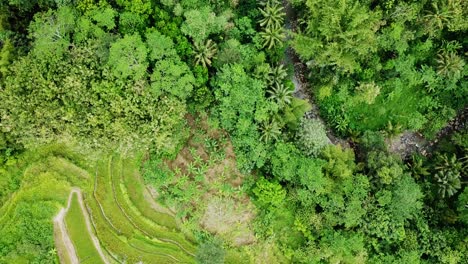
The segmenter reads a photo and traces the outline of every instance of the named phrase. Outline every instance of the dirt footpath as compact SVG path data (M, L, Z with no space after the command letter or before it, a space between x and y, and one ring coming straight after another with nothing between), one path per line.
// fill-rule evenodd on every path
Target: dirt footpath
M70 208L73 196L76 193L81 210L85 219L87 231L91 238L96 249L104 263L109 264L109 262L104 254L97 238L93 232L88 213L83 202L82 191L78 188L74 187L71 191L68 198L67 207L61 209L57 215L53 218L54 225L56 244L60 244L63 248L56 245L60 259L60 263L67 263L80 264L79 259L72 241L68 234L65 222L65 217L68 212ZM62 248L67 252L60 252Z

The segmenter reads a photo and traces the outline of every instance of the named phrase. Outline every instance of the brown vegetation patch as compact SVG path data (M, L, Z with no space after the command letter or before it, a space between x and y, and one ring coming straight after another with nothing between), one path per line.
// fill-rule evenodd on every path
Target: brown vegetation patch
M174 183L178 182L186 174L192 183L198 176L197 187L202 193L198 198L194 198L185 205L194 208L197 222L201 227L214 234L221 236L235 246L248 245L256 242L252 226L255 209L248 196L237 189L243 184L244 175L240 173L237 167L236 158L232 144L224 131L211 128L208 123L205 115L197 119L187 114L187 122L192 130L186 145L173 160L164 160L167 167L175 173ZM194 216L190 214L186 220Z
M253 205L247 202L240 203L231 198L213 197L209 201L204 214L200 222L201 226L210 232L219 235L236 246L251 244L255 242L255 237L251 225L251 221L253 218Z

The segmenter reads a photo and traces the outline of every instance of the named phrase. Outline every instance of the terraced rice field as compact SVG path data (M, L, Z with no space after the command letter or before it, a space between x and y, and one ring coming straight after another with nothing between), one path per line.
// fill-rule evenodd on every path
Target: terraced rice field
M170 227L175 227L175 220L171 220L171 216L156 212L147 206L140 203L146 202L134 194L143 194L144 186L141 182L132 186L131 195L127 193L123 178L126 166L133 167L132 163L112 155L108 160L97 163L94 190L85 200L97 235L103 247L115 262L135 263L139 262L148 263L194 263L195 246L191 243L180 233ZM158 221L158 216L162 216L162 224ZM136 177L131 180L138 180Z
M98 252L92 240L91 236L88 232L85 219L79 202L77 193L72 193L72 199L71 204L65 218L67 230L69 236L73 242L77 257L80 263L84 263L103 264L104 262Z

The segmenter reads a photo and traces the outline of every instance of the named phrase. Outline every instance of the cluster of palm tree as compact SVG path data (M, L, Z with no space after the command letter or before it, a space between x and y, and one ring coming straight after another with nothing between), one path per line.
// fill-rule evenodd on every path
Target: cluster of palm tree
M267 91L268 99L274 102L278 107L282 114L284 114L293 101L293 94L294 90L292 87L285 85L285 81L288 75L286 70L282 64L277 65L279 66L272 67L268 67L268 70L262 71L259 77L263 79L267 84ZM284 125L284 121L281 116L276 113L272 117L269 121L262 124L260 128L261 135L261 140L268 142L275 140L277 140L281 133L281 129Z
M293 95L293 89L283 84L287 76L286 70L282 64L271 68L267 76L266 75L266 80L268 87L267 94L269 95L269 99L273 101L278 105L280 109L282 109L291 103Z
M284 19L285 15L284 9L281 5L279 1L275 0L269 0L264 3L264 7L259 9L263 17L259 22L259 23L263 30L260 35L263 39L263 46L269 49L273 48L278 45L281 45L285 37L283 26Z

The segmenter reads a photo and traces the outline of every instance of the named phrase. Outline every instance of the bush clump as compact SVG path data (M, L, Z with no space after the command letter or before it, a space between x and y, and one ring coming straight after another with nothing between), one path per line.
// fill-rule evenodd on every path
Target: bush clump
M303 119L297 132L296 133L296 141L298 148L302 150L305 154L311 157L317 156L320 152L326 145L330 143L329 139L328 139L324 125L320 121L316 119Z

